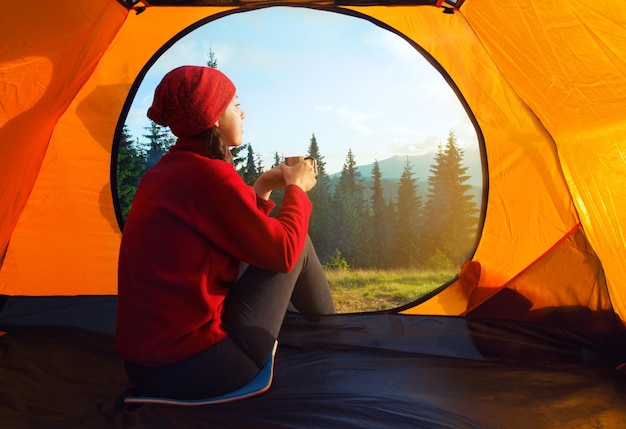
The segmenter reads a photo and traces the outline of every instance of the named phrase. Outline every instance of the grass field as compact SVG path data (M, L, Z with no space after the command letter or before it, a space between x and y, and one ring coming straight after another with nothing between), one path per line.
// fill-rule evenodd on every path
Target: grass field
M327 276L337 308L337 312L341 313L371 311L391 309L408 303L432 291L454 277L458 273L449 271L436 272L432 271L400 270L385 271L381 270L327 270Z

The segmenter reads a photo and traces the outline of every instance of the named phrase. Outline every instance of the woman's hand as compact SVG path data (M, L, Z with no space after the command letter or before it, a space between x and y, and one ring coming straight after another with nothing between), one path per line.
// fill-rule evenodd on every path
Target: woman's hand
M283 164L278 167L282 168L285 185L294 184L298 186L306 192L313 188L316 184L316 176L315 159L309 158L293 166L287 166Z
M278 166L266 171L259 176L255 182L253 186L258 196L267 200L270 196L272 189L282 188L286 186L285 180L281 166Z

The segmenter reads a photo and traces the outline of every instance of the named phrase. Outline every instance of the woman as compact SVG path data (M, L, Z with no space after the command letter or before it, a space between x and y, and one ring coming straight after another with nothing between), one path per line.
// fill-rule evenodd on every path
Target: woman
M294 166L281 165L262 174L253 186L246 185L235 170L229 147L242 145L242 122L245 116L240 109L234 84L220 71L207 67L183 66L170 71L158 86L147 116L158 124L169 127L178 140L167 153L142 177L124 228L119 257L116 348L124 359L129 377L142 394L175 398L204 398L229 392L249 382L258 372L271 351L290 301L302 314L315 315L334 313L335 309L325 275L307 234L311 203L306 194L316 183L313 163L307 161ZM275 217L268 217L274 205L269 199L272 190L285 187L281 209ZM240 275L243 266L249 267Z

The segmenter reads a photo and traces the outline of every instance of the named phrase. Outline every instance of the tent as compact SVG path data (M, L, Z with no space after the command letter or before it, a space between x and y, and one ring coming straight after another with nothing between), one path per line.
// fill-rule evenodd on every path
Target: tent
M61 427L255 427L429 427L479 428L524 427L622 427L626 417L626 381L619 372L626 357L624 331L626 320L626 186L624 140L626 130L626 6L621 2L494 0L387 0L303 1L157 0L135 3L121 0L39 0L29 3L6 1L0 5L0 272L1 313L0 420L6 428ZM225 14L277 5L317 8L361 17L400 34L421 50L445 76L474 119L484 145L485 193L482 230L474 255L455 279L425 298L390 312L330 316L312 320L289 314L279 344L275 386L261 397L222 406L187 409L168 406L124 407L119 400L127 386L121 362L113 350L117 261L120 230L112 184L113 143L128 94L150 60L177 34Z

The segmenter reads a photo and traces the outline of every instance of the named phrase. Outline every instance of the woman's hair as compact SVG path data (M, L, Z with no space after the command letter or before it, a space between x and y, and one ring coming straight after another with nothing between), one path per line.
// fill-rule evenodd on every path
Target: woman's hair
M208 158L220 160L227 162L234 166L234 161L228 143L223 139L219 130L216 126L210 128L199 133L196 137L202 140L204 145L205 153Z

